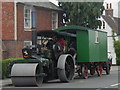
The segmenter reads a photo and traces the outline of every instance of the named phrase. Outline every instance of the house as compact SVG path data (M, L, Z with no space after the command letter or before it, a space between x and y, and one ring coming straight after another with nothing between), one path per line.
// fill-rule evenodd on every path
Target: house
M32 44L31 40L32 36L31 35L33 30L52 30L56 29L56 28L61 26L62 18L62 9L61 9L57 6L50 2L2 2L2 38L1 42L2 42L1 52L0 52L2 56L1 55L0 59L3 59L13 57L22 57L22 52L21 52L23 47L27 45L31 45Z
M120 18L116 17L113 16L113 12L112 5L110 2L110 4L106 4L105 15L101 15L103 16L99 19L102 21L102 26L98 28L100 29L98 30L106 31L107 32L108 42L108 53L111 53L113 59L112 60L112 64L116 64L116 56L114 47L113 32L114 30L115 34L114 32L115 36L114 34L116 40L120 40L120 27L119 26L120 22Z

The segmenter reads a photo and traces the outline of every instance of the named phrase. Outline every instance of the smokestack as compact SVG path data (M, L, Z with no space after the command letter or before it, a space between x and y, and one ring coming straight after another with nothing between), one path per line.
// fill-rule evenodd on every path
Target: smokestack
M34 30L32 32L32 45L35 45L36 47L37 41L37 32L38 31Z

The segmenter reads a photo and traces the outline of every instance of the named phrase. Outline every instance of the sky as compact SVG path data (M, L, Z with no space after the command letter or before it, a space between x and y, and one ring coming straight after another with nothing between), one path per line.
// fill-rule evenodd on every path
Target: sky
M56 0L48 0L50 1L57 5L58 5L58 1Z

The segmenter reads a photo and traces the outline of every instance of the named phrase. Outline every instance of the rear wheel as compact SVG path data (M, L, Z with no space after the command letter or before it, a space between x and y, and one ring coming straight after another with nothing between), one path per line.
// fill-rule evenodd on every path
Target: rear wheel
M106 67L105 72L106 70L106 75L109 75L110 73L110 66L108 62L106 62Z
M82 75L82 67L81 65L77 71L79 77L83 76Z
M93 67L91 68L90 69L90 74L93 75L95 74L95 68Z
M98 76L102 77L100 76L102 76L102 72L103 70L102 65L100 65L96 67L96 69Z
M61 55L58 61L58 76L60 80L60 81L64 82L68 82L73 79L74 74L75 70L74 66L74 62L71 56L67 55Z
M87 65L84 65L82 68L82 75L84 79L87 79L88 77L88 69Z

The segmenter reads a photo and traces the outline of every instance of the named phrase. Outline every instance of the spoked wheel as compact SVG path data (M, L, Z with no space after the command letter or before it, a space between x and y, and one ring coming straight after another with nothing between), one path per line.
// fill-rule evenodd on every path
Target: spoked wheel
M65 64L65 73L67 77L68 78L71 72L71 67L70 62L66 61Z
M96 69L98 76L102 77L100 76L102 76L102 72L103 70L102 65L99 65Z
M105 72L106 70L106 75L109 75L110 73L110 66L108 62L106 62L106 67Z
M59 58L58 63L58 67L57 65L58 69L58 76L60 80L60 81L64 82L68 82L73 79L74 73L75 71L74 62L71 56L69 55L61 55Z
M82 67L81 65L77 71L79 77L83 76L82 75Z
M94 68L90 68L90 74L93 75L95 74L95 68L93 67Z
M82 77L85 79L89 78L88 77L88 69L87 65L84 65L82 68Z

